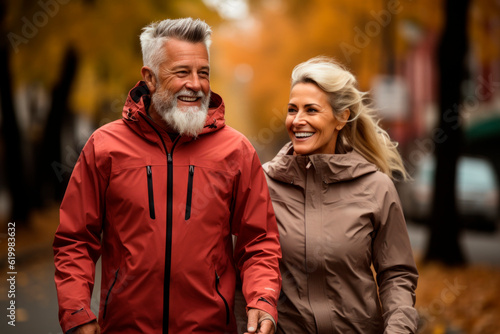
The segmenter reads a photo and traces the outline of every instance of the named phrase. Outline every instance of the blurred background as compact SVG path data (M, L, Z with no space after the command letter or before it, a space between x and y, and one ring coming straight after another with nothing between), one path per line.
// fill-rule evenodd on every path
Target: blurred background
M5 310L10 300L6 278L8 272L7 223L16 223L16 327L8 325L5 315L0 323L1 333L59 333L50 243L58 223L58 207L79 152L92 132L101 125L120 118L126 95L139 79L142 63L139 36L143 27L153 21L189 16L205 20L213 29L211 87L225 99L227 123L247 136L255 147L263 163L271 159L288 139L284 126L291 71L295 65L317 55L332 56L354 73L362 90L370 92L383 126L396 142L414 181L397 184L407 219L409 232L421 276L417 293L417 308L421 316L420 333L500 333L500 234L499 230L500 124L500 0L309 0L216 0L122 1L70 0L0 1L0 130L0 264L3 279L0 288L0 309ZM91 302L97 313L98 300L96 296Z

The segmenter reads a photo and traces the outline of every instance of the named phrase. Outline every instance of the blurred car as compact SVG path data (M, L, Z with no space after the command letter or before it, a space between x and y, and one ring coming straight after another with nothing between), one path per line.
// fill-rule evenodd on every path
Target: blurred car
M499 189L497 177L492 163L485 158L468 156L461 156L458 161L456 183L457 199L457 209L460 221L464 227L479 229L496 230L500 214L499 204ZM434 156L427 156L418 163L414 176L414 182L409 183L406 188L401 191L403 206L407 219L416 222L427 222L431 214L433 197L434 177L436 165Z

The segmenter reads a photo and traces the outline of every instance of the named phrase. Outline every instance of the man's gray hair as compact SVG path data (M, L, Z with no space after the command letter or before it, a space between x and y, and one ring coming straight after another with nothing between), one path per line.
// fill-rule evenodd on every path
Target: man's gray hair
M208 53L211 42L211 35L212 31L209 25L203 21L198 19L194 20L191 18L183 18L181 19L168 19L161 21L152 23L143 28L140 39L143 57L143 65L151 68L156 75L160 64L163 60L164 55L161 50L165 42L172 38L193 43L204 43Z

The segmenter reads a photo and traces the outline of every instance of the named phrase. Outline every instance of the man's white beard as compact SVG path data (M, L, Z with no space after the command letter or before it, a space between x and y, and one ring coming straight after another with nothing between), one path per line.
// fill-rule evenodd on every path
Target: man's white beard
M152 96L152 102L156 110L159 114L171 128L182 136L187 135L185 136L197 137L203 130L206 120L210 98L210 94L206 95L200 91L197 93L184 89L175 94L171 94L168 90L162 89L158 84L156 92ZM200 107L183 107L179 108L177 105L177 97L182 95L183 96L200 97L202 98Z

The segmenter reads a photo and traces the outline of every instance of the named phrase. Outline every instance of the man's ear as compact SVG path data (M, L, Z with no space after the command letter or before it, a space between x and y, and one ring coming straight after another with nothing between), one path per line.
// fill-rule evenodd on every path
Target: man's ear
M156 89L156 77L153 71L150 67L146 66L145 66L141 68L141 73L143 80L146 84L150 92L150 94L154 93Z

